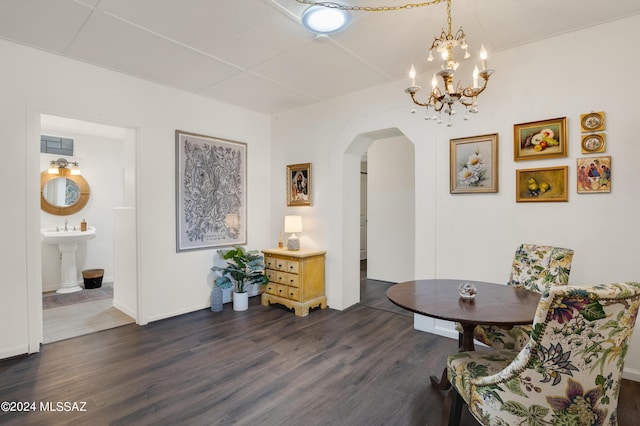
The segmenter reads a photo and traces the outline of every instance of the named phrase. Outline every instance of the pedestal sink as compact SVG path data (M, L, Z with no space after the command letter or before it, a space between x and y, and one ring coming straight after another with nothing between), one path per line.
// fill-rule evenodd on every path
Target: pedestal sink
M79 284L75 254L79 243L87 241L96 237L96 231L95 227L89 226L86 231L72 230L58 230L58 228L45 228L41 229L41 238L44 243L58 246L62 256L61 267L61 287L55 292L60 293L70 293L83 290Z

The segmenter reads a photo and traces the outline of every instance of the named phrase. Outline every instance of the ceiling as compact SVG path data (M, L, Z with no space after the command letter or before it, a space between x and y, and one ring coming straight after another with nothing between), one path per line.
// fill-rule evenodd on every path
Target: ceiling
M352 24L346 31L327 37L318 38L301 27L299 17L307 6L292 0L0 0L0 38L26 45L178 89L271 115L406 77L412 63L420 73L434 67L426 59L431 41L446 25L446 3L392 12L352 12ZM464 27L471 53L475 54L483 43L490 53L640 13L640 0L595 1L588 0L452 0L453 30ZM333 0L342 4L376 6L395 6L404 4L411 0Z

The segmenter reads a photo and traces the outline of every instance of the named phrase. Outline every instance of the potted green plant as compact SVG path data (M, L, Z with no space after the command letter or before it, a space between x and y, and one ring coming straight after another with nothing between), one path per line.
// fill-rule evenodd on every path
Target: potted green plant
M217 251L220 257L228 262L225 267L213 266L211 270L219 273L221 275L215 279L215 286L224 289L234 288L233 299L233 309L237 311L242 311L248 309L248 299L247 286L254 284L262 285L267 283L268 279L264 274L265 267L263 254L256 250L245 251L242 247L237 246L231 249L222 249Z

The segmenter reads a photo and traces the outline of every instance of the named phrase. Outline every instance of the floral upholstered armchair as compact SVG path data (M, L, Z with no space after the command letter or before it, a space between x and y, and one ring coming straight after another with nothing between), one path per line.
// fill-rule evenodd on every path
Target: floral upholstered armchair
M508 284L540 293L552 286L568 284L572 260L574 252L570 249L550 246L527 244L521 244L515 252L511 273ZM474 339L496 349L522 349L528 340L531 329L529 324L508 329L504 329L497 326L477 326L474 331ZM462 331L461 325L455 324L458 332Z
M474 352L462 352L448 356L447 376L460 397L452 395L454 401L452 413L454 422L460 418L461 396L475 418L484 425L617 425L617 404L624 362L640 305L640 283L617 283L590 287L555 286L544 292L538 306L530 339L521 352L510 350L485 350Z

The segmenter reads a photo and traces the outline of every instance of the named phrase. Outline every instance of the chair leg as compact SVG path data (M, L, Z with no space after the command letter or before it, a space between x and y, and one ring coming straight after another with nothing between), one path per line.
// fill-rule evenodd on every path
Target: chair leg
M445 398L444 403L442 415L442 426L458 426L460 425L462 409L464 405L464 401L460 395L454 387L452 387L447 394Z
M464 405L464 401L456 389L452 387L447 394L444 400L444 405L442 408L442 426L459 426L462 418L462 408Z

